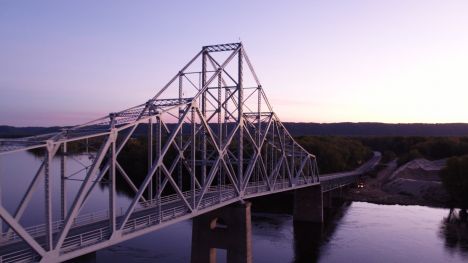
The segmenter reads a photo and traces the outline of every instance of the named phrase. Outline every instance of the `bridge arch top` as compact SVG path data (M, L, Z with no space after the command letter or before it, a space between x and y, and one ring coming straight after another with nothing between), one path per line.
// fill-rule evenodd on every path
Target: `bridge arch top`
M0 234L0 262L6 262L8 258L21 256L21 261L53 258L60 262L131 238L248 198L320 184L315 156L309 153L295 141L273 110L242 43L225 44L205 46L185 65L152 98L141 104L80 125L65 128L58 132L17 139L0 140L0 155L32 149L40 149L39 168L30 175L31 181L13 215L0 204L0 217L5 220L9 228L8 232ZM43 191L44 200L44 225L25 228L21 224L21 220L35 191ZM87 214L81 212L92 192L104 181L108 187L109 197L107 210ZM130 193L130 201L124 208L117 207L117 178L124 179ZM79 189L71 202L67 202L66 182L79 174ZM80 163L86 167L75 173L67 170L67 162L76 162L75 153L86 156L87 164ZM25 251L13 251L6 255L1 251L16 242L24 242L20 247L31 247ZM60 198L60 221L53 221L58 216L52 205L52 197ZM60 188L50 188L50 178L56 176L60 181ZM145 169L132 169L134 164ZM55 156L60 158L59 162L52 161ZM44 240L46 245L40 244L36 240ZM37 188L41 181L45 187Z
M245 49L242 42L202 46L201 50L171 78L169 82L165 85L150 99L146 102L118 112L113 112L108 115L83 124L63 129L59 132L16 139L0 139L0 154L46 146L46 141L65 142L71 140L100 136L109 132L115 126L119 131L155 118L165 118L169 122L178 122L177 118L169 116L179 116L184 108L195 105L204 113L218 111L222 121L235 123L240 121L251 123L255 121L262 123L271 115L278 128L282 129L293 145L304 152L308 152L295 142L274 112ZM216 101L222 101L221 105L216 105ZM211 119L207 122L212 123L216 120ZM216 94L217 89L223 90ZM227 113L221 114L222 109ZM306 153L314 158L313 154Z

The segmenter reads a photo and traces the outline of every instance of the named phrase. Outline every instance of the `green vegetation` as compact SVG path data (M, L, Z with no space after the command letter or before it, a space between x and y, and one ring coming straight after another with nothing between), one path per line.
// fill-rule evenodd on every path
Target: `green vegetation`
M446 167L440 171L440 176L443 184L448 193L451 197L452 201L452 205L461 207L465 209L468 208L468 137L373 137L369 138L361 138L362 143L376 150L383 152L383 162L388 161L394 158L398 158L398 165L402 165L417 158L424 158L432 160L448 158Z
M417 158L425 158L431 160L433 160L468 154L468 137L370 137L366 138L358 138L365 145L375 150L382 152L384 161L388 161L398 156L398 165L401 165Z
M316 155L319 169L321 174L353 170L362 164L372 156L372 150L382 152L382 163L397 159L399 166L417 158L424 158L432 160L448 158L447 167L441 171L441 177L445 187L452 198L455 205L468 209L468 137L425 137L419 136L361 137L313 136L299 136L294 139L308 151ZM147 152L147 142L145 137L136 137L129 140L118 157L119 162L138 187L146 175L148 167ZM72 142L68 144L68 153L75 154L98 151L104 137L98 137L84 141ZM170 166L176 155L175 149L171 147L164 160L165 166ZM41 156L44 154L44 148L29 150L33 154ZM383 166L378 166L369 176L374 177ZM119 186L127 185L120 176L117 176ZM247 154L253 150L247 143L244 149ZM122 187L125 192L132 193L128 187ZM234 140L231 150L235 151L236 144ZM182 166L183 172L186 172L186 168ZM189 184L184 180L182 184ZM9 134L13 137L19 136ZM60 150L57 155L61 154Z
M118 161L128 174L132 178L138 178L137 183L140 184L147 172L148 168L148 159L147 154L148 150L147 141L143 138L131 138L126 144L118 156Z
M451 197L454 204L460 206L464 209L468 209L468 155L457 157L452 157L447 160L447 166L441 171L440 175L442 179L443 184Z
M372 151L358 140L353 138L322 136L318 137L314 136L303 136L299 137L296 137L297 142L301 145L308 151L316 155L320 174L353 170L362 164L372 156Z
M118 161L131 177L139 177L143 176L141 179L142 181L148 170L148 145L147 138L143 137L138 137L129 139L118 156ZM170 147L163 162L169 167L176 156L176 152L174 148ZM153 148L157 144L153 141ZM155 153L155 149L153 149L153 158Z
M372 156L372 151L358 140L354 139L339 137L324 137L302 136L296 138L299 144L303 146L308 151L316 155L320 173L327 173L353 170L362 164ZM118 157L118 161L133 178L146 174L147 168L147 143L145 137L130 139ZM176 154L175 151L170 151L165 161L172 161ZM166 164L170 167L170 162Z
M92 152L97 152L105 139L104 135L99 137L91 138L86 141L87 140L74 141L67 143L67 150L68 154L72 155L75 154L80 154ZM28 151L36 156L44 156L46 152L46 148L44 147L39 147L41 148L36 148L28 150ZM59 149L56 155L61 155L63 150Z
M367 161L372 155L372 150L383 152L383 163L398 158L398 164L400 165L417 158L426 158L431 160L445 158L449 158L448 165L441 173L444 185L456 204L463 204L467 208L468 200L468 137L350 137L318 136L301 136L294 139L310 153L316 154L319 171L322 174L344 171L349 171L355 169ZM147 150L147 142L145 137L137 137L129 140L118 157L119 162L138 187L146 175L148 167ZM68 148L70 153L96 152L102 142L102 138L89 139L88 143L80 142L69 143ZM171 147L163 163L170 167L176 155L176 151ZM126 184L121 177L117 177L119 187L130 194L132 190L124 188ZM43 152L36 150L30 150L35 154L41 155ZM246 143L245 152L253 151ZM189 181L184 180L182 184L187 185ZM371 172L370 176L376 176ZM463 157L452 157L464 155ZM186 168L182 168L185 173Z

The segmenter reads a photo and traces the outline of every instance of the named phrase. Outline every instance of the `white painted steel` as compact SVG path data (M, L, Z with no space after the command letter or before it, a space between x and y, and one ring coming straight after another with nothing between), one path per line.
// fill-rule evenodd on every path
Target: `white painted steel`
M274 112L241 43L232 43L205 47L186 65L151 99L140 105L55 133L18 139L0 139L0 155L33 149L49 149L49 156L32 177L32 181L14 215L0 205L0 216L10 230L0 234L0 262L28 262L33 261L52 262L63 261L92 252L196 216L244 199L320 184L315 156L309 153L294 140ZM47 210L46 224L24 227L19 223L26 208L39 183L55 176L61 176L61 193L44 192L50 208L50 198L57 197L61 199L60 215L54 216L51 209ZM85 145L87 149L94 146L98 151L88 152L91 161L77 194L71 200L64 183L68 178L67 162L72 161L73 145ZM147 152L147 169L138 182L132 171L127 169L119 159L125 149L136 143L137 132L141 136L141 130L145 131L147 145L141 149ZM91 193L100 184L111 185L107 209L90 213L81 212ZM116 202L115 180L119 175L123 178L133 195L129 207L114 207ZM340 186L354 180L357 173L328 177L327 182L339 182ZM51 157L61 155L59 174L50 173ZM72 201L72 206L67 206L65 196ZM202 62L201 72L196 62ZM67 155L56 152L61 148ZM177 94L177 98L170 98L170 94ZM201 77L197 85L197 78L192 75ZM62 218L55 222L51 218ZM338 184L328 183L332 187ZM46 245L46 236L50 242Z

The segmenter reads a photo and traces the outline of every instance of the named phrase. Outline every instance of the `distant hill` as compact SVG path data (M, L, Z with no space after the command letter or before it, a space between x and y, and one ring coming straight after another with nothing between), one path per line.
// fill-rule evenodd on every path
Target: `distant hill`
M357 123L344 122L340 123L284 123L289 132L294 136L305 135L330 136L468 136L468 123L429 124L422 123L400 124L377 123L371 122L367 123L365 122Z
M54 132L60 131L61 127L56 126L52 127L17 127L2 125L0 125L0 138L9 138L24 137Z
M352 123L348 122L336 123L298 123L286 122L284 124L290 133L294 136L308 135L323 136L468 136L468 123L431 124L418 123L408 124L368 123ZM0 138L22 137L59 131L62 127L22 127L4 126L0 125ZM135 134L143 134L146 130L145 125L140 125Z

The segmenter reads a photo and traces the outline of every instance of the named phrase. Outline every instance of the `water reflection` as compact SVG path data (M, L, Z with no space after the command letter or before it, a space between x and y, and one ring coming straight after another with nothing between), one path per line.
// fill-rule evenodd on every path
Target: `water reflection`
M323 248L334 234L341 220L350 206L350 202L339 202L334 204L336 206L328 208L324 211L325 223L321 224L301 222L293 222L294 244L294 262L296 263L309 262L307 263L318 262Z
M294 222L293 228L294 234L294 262L298 263L307 262L317 262L320 256L320 249L322 245L323 241L324 232L322 224L307 223L301 222Z
M442 220L440 230L441 237L445 240L445 248L452 253L462 253L468 256L468 215L466 210L458 209L450 209L448 216Z
M467 214L458 210L454 210L415 206L381 205L358 202L343 205L336 211L324 211L328 222L323 226L293 223L291 214L292 194L265 197L263 206L258 200L253 200L252 227L252 239L253 263L288 262L468 262L468 231ZM184 221L171 226L99 251L93 254L73 262L190 262L191 240L192 226L191 221ZM15 209L32 179L24 175L33 175L40 164L41 159L25 152L15 154L14 159L3 155L0 159L0 182L3 199L2 203L12 213ZM22 222L24 226L40 223L43 218L43 193L39 187L24 215ZM99 210L106 206L108 198L108 190L105 186L92 193L90 201L83 209L83 213ZM68 169L70 174L81 170L90 163L88 156L73 156L75 161L70 163ZM67 184L70 200L77 192L82 181L69 180ZM125 207L130 201L126 194L120 194L118 198L118 204ZM54 197L58 199L60 182L54 177L53 185ZM53 158L53 175L59 175L59 158ZM60 207L55 199L54 208L54 215L58 215ZM82 179L84 172L73 175L73 179ZM119 186L119 190L126 192L127 188Z

